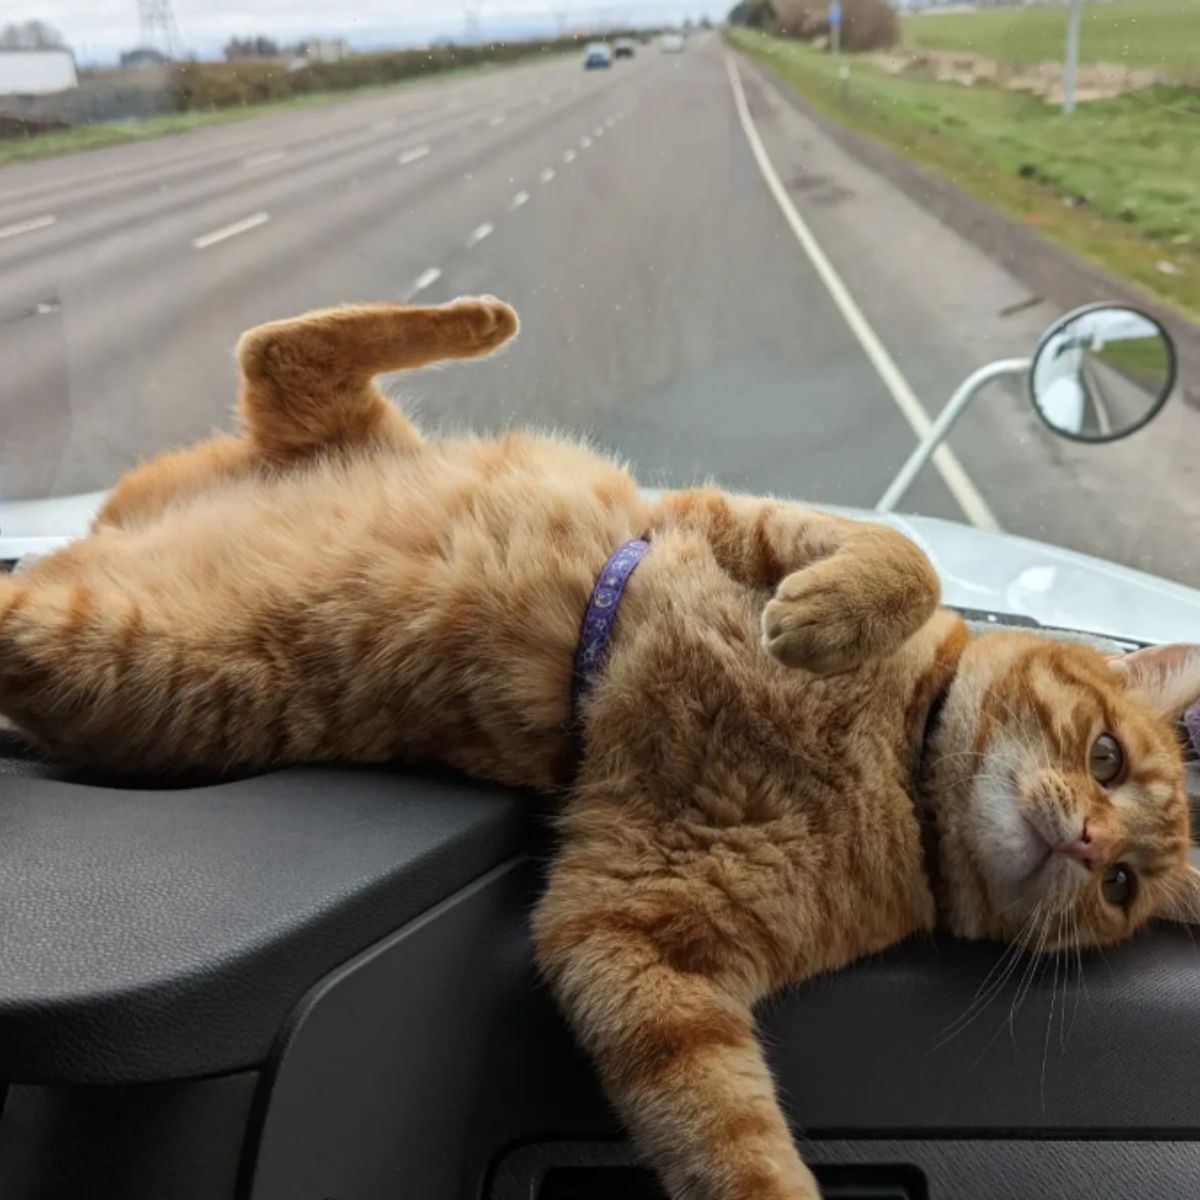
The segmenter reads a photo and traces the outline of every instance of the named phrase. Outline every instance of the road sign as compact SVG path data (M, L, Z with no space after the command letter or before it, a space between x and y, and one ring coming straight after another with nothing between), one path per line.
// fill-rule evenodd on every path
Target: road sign
M1065 55L1063 113L1069 115L1074 111L1075 105L1076 78L1079 50L1080 23L1082 11L1082 0L1070 0L1069 6Z
M835 55L840 54L840 32L843 14L840 0L831 0L827 10L827 17L830 28L830 50Z

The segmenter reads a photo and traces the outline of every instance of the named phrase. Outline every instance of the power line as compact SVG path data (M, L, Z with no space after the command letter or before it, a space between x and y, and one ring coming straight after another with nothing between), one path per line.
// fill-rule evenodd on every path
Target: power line
M483 0L461 0L464 16L465 38L469 43L478 40L479 35L480 13L482 8Z
M181 50L181 41L172 8L171 0L138 0L140 35L141 44L145 47L159 50L169 57L177 57Z

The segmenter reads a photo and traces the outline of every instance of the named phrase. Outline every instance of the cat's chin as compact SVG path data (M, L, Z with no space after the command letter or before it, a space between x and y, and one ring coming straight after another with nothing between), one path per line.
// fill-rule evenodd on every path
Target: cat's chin
M1002 781L987 781L974 795L975 822L974 831L975 850L993 886L1009 895L1032 881L1051 858L1051 844L1022 808L1018 796L1018 785L1011 771Z
M1018 826L1011 826L1006 830L1005 849L999 860L992 860L995 871L992 877L993 898L1013 916L1029 915L1039 907L1048 905L1051 909L1067 901L1077 885L1077 875L1087 870L1082 865L1055 851L1050 842L1033 821L1020 813Z

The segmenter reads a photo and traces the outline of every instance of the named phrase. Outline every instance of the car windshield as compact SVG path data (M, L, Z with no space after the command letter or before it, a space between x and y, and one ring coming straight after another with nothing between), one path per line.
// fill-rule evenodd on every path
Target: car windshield
M233 425L235 340L251 325L346 301L434 302L492 292L519 310L522 336L496 358L382 381L427 429L492 431L530 425L586 438L628 459L645 486L719 485L870 511L961 383L980 368L1007 359L895 502L897 510L1050 542L1200 587L1200 387L1193 376L1200 346L1200 0L946 3L930 0L460 0L347 0L6 0L0 22L0 526L6 504L100 491L138 460ZM1126 313L1047 331L1066 313L1103 300ZM1174 338L1179 369L1164 348L1160 325Z

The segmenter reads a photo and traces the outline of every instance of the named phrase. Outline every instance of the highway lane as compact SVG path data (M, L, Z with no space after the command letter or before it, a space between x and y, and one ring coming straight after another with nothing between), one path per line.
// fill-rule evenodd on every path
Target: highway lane
M1104 291L1083 291L1071 273L1053 296L1033 294L1000 256L992 257L940 221L936 191L927 206L846 152L783 96L756 65L739 59L754 118L779 176L869 321L928 410L935 413L968 374L989 361L1031 355L1041 333L1064 312L1082 304L1113 298ZM1153 424L1127 440L1102 447L1077 444L1055 437L1034 414L1023 383L990 387L954 430L950 442L1004 529L1088 552L1200 587L1200 459L1194 454L1196 411L1177 394ZM1013 581L1013 604L1018 607L1025 581ZM1060 579L1057 586L1070 590L1073 581ZM1051 261L1062 252L1046 247Z
M403 89L393 111L377 98L273 117L275 152L258 148L257 154L277 152L297 139L325 135L325 153L289 154L260 170L248 168L214 185L210 176L240 167L248 144L242 125L205 131L206 153L199 170L167 191L132 151L151 151L163 142L122 149L121 163L96 163L104 189L135 171L137 184L97 207L91 237L82 239L66 215L51 228L0 241L0 373L4 395L5 494L12 496L101 484L129 460L168 441L191 437L223 416L229 402L196 377L195 363L208 361L204 377L224 381L228 350L239 327L308 306L371 295L395 299L408 285L394 274L397 247L421 237L404 219L408 195L435 186L457 190L471 158L499 153L532 122L567 113L603 83L556 59L535 69L519 68L420 89L423 108L455 110L435 124L413 117L413 96ZM362 230L381 221L389 226L392 244L383 258L365 258L360 248ZM236 241L210 238L264 211L273 225ZM66 204L80 184L79 161L87 155L55 161ZM4 187L5 194L43 189L33 200L44 207L50 182L24 169L18 182ZM61 472L46 475L64 434L83 451L67 447ZM314 279L311 264L333 244L338 261ZM212 338L209 313L244 314L218 322ZM21 444L39 429L44 436L34 452ZM346 152L344 133L364 141L368 143ZM306 292L293 285L303 271L313 282ZM346 263L352 268L335 291L332 284ZM177 148L165 157L173 170L181 153ZM256 304L240 304L254 287ZM136 402L154 393L153 405Z
M153 142L0 170L0 492L6 499L102 487L138 457L226 424L235 386L229 349L248 325L334 302L495 292L516 303L524 321L520 341L496 359L389 380L386 386L429 427L537 425L591 438L629 457L646 483L681 485L711 476L730 486L870 506L914 443L910 425L793 236L765 185L732 101L721 45L713 38L675 57L646 52L608 72L586 72L570 58L441 80ZM890 230L878 212L903 213L895 197L842 161L743 64L749 107L768 152L869 321L932 412L964 373L991 355L1029 348L1042 312L996 325L995 311L1021 298L1018 285L912 213ZM1002 396L954 437L971 479L1004 526L1200 582L1200 567L1178 548L1179 502L1162 498L1166 533L1150 535L1121 508L1142 459L1120 447L1087 455L1047 440L1019 399ZM962 520L961 505L931 470L907 498L914 510ZM3 229L49 215L55 223L3 238Z
M6 492L10 497L101 486L142 453L196 436L224 419L234 390L228 351L241 328L313 305L419 294L433 300L469 291L495 291L512 299L523 312L525 335L507 355L483 368L454 368L402 382L428 422L535 423L581 432L632 456L648 481L683 483L712 474L738 486L805 491L845 502L865 502L880 488L905 445L905 429L836 313L819 298L801 337L791 316L795 298L813 290L807 267L788 247L741 140L715 43L685 58L646 54L603 74L561 61L406 92L396 126L379 130L381 100L337 106L315 130L303 111L272 133L284 155L256 172L239 166L250 145L245 126L210 132L204 154L179 162L176 146L154 172L126 148L123 170L136 172L134 184L119 174L100 177L73 231L65 215L51 228L0 244L6 301L27 315L0 330ZM850 407L829 413L819 455L792 447L796 379L820 373L829 389L854 392L883 415L860 428ZM26 174L3 190L45 207L51 181ZM830 452L831 440L874 464L853 481ZM954 504L931 482L922 507L954 514ZM36 421L19 397L38 396ZM78 164L60 160L55 170L78 173Z
M221 210L248 197L274 198L284 189L294 197L298 186L312 191L393 162L405 165L480 126L493 130L513 116L535 109L561 92L574 94L574 86L546 81L514 87L494 84L462 99L447 98L380 118L367 111L328 130L290 134L281 130L270 139L222 147L161 168L133 167L93 186L73 184L55 201L42 184L35 195L21 193L0 211L0 265L12 290L23 291L71 269L79 250L100 239L133 233L137 253L152 254L167 248L175 229L159 220L149 229L146 223L172 209L188 218L219 220ZM27 235L3 237L6 228Z

